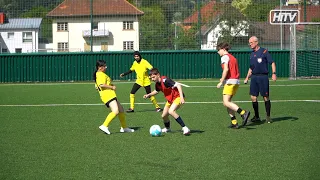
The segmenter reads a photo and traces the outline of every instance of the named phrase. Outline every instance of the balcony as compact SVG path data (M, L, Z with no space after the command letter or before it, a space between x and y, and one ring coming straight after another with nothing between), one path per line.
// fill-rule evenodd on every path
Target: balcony
M92 31L93 37L105 37L109 36L109 30L104 29L102 30L94 30ZM82 34L84 38L85 37L91 37L91 30L83 30Z

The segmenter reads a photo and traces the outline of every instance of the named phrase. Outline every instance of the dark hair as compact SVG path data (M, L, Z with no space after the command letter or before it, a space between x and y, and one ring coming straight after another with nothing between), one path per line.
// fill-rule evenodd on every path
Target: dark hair
M141 58L139 59L142 59L141 55L139 51L134 51L133 55L134 53L134 56L137 55Z
M223 42L225 43L222 43L218 44L216 49L219 51L221 49L226 49L224 50L228 51L232 48L231 47L228 43Z
M93 80L96 81L96 76L97 70L100 68L98 67L106 66L106 61L102 60L98 60L96 63L96 68L93 74Z
M152 68L150 71L149 75L152 76L150 75L155 75L160 74L159 70L156 68Z

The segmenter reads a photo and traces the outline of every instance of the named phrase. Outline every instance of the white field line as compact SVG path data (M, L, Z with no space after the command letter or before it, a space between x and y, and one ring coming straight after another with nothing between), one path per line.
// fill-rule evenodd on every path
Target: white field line
M66 82L43 82L33 83L35 82L29 83L0 83L0 86L21 86L44 85L42 86L48 85L46 86L55 85L71 85L80 84L78 85L85 84L83 85L90 84L94 84L94 82L77 82L70 81ZM206 83L219 82L219 80L179 80L179 82L184 82L189 83L187 82L196 83ZM134 81L118 81L116 80L112 82L115 84L132 84L136 82ZM303 79L303 81L320 81L320 79ZM282 82L290 81L294 82L296 80L290 80L282 79L280 80L276 80L279 82L284 81Z
M60 106L101 106L104 104L100 103L96 103L98 104L33 104L35 105L30 104L10 105L3 104L1 105L0 103L0 107L41 107ZM271 100L272 103L291 102L313 102L320 103L320 100ZM223 102L221 101L214 101L210 102L186 102L186 104L219 104ZM251 101L234 101L232 102L241 103L251 103ZM151 102L149 103L136 103L134 104L144 105L148 105L152 104ZM129 105L131 103L120 103L123 104ZM164 103L157 103L160 104L166 104Z
M182 86L186 87L190 87L191 86L178 82L176 82Z
M278 84L280 85L268 85L270 86L279 87L283 87L298 86L319 86L320 84L292 84L284 85ZM212 85L214 86L191 86L189 87L196 88L208 88L215 87L216 89L216 85ZM242 88L244 86L240 84ZM249 85L246 86L249 87Z

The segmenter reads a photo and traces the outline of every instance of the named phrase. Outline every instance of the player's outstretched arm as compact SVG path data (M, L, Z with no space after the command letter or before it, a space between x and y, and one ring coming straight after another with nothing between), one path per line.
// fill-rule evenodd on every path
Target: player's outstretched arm
M157 92L159 91L153 90L155 91L150 92L152 93L146 94L143 96L144 99L149 98L152 96L153 96L159 93Z
M134 71L129 70L128 72L122 73L121 72L120 77L123 77L133 72Z
M102 84L98 86L100 86L100 87L109 89L116 90L116 86L112 85Z

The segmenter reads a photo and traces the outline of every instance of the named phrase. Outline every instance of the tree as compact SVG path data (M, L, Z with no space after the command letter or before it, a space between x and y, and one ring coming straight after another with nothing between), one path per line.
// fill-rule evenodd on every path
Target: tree
M168 49L170 45L169 41L170 37L168 35L168 28L166 20L162 10L159 6L152 6L154 7L141 8L141 10L146 14L140 18L140 49L143 50L161 50Z
M246 10L249 5L252 4L252 0L235 0L233 1L232 2L232 6L236 8L242 13Z
M268 21L269 15L270 10L274 9L275 7L279 5L279 1L277 0L273 0L260 2L259 0L254 0L252 4L249 4L245 10L243 12L244 14L249 20L254 21L260 21L258 22Z
M46 16L47 14L50 10L42 6L38 7L34 7L28 11L22 14L21 13L21 17L26 18L43 18L41 24L40 30L42 38L47 38L45 39L51 40L52 38L52 20L47 18Z

